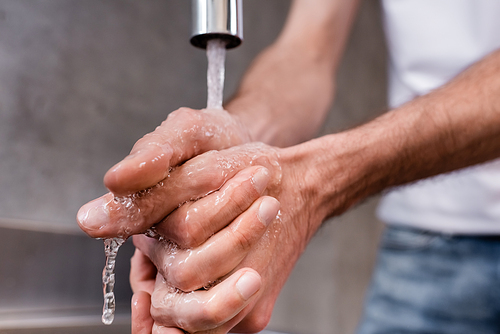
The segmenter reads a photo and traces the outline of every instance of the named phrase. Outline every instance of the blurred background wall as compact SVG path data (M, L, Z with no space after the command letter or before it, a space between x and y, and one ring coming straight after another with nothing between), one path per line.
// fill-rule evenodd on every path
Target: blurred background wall
M156 127L172 111L182 106L201 108L206 104L206 53L189 45L190 21L190 0L0 0L0 240L0 333L85 333L91 327L101 333L125 333L128 329L128 260L134 249L128 242L118 254L117 292L118 314L116 324L110 327L100 325L101 292L100 276L104 260L102 242L89 239L80 232L75 222L76 212L82 204L104 193L102 178L107 169L126 155L136 140ZM278 301L269 328L290 333L352 333L360 316L364 293L369 280L381 227L372 214L378 200L374 197L343 216L327 221L314 238L293 272ZM385 111L385 50L378 1L364 0L338 75L338 87L336 100L322 133L339 131L367 120ZM277 36L287 15L290 0L245 0L244 5L245 43L227 54L225 97L230 96L253 57Z

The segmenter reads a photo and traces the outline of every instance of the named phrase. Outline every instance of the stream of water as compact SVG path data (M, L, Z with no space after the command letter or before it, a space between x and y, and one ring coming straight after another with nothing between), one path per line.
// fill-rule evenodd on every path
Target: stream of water
M223 93L225 74L225 64L226 50L224 41L217 39L212 39L207 42L207 57L208 61L207 80L207 109L223 109ZM125 240L121 238L110 238L104 240L106 261L102 276L104 300L102 319L103 324L109 325L113 322L115 313L115 297L114 293L115 277L115 263L118 250ZM159 237L153 227L146 232L146 235L153 237Z
M115 297L114 293L115 277L115 267L116 257L118 250L125 240L120 238L110 238L104 240L106 260L106 263L103 271L102 278L104 301L102 318L102 322L107 325L109 325L113 322L114 318L115 310Z
M207 57L208 61L207 80L207 109L222 109L223 99L223 93L225 74L225 64L226 50L225 46L226 44L223 40L217 39L212 39L207 42Z

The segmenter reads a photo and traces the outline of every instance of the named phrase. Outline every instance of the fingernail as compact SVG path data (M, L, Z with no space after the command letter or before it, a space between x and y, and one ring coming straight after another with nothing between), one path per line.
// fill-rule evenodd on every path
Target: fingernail
M252 177L252 182L255 188L260 195L263 192L266 187L268 183L270 178L269 171L265 168L260 168Z
M260 289L261 282L260 281L260 277L256 274L252 272L247 272L239 278L236 284L237 289L244 300L248 300L252 296Z
M108 211L106 207L107 202L103 196L82 206L78 212L77 217L78 222L82 227L84 229L95 230L101 228L109 222L109 216Z
M258 219L266 226L267 226L275 219L279 209L279 202L273 198L265 198L261 203L258 212Z

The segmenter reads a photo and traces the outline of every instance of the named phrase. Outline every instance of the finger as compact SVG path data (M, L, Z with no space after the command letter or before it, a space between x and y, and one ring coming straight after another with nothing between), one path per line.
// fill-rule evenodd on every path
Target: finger
M238 145L249 140L248 134L242 130L244 128L229 114L223 110L213 110L209 109L197 110L182 108L171 113L165 121L153 132L145 136L136 143L132 149L130 155L110 169L104 177L104 183L111 192L117 195L127 195L153 186L165 178L168 174L170 167L174 167L198 154L214 149L219 150L232 146Z
M183 205L155 226L156 232L161 235L166 239L171 240L176 243L182 248L192 248L200 245L204 242L211 236L226 226L251 205L264 191L270 179L269 171L265 167L256 166L250 167L240 172L226 183L221 189L205 197L193 202L189 202Z
M138 249L136 249L134 254L131 259L130 281L132 290L135 293L141 291L145 291L150 294L153 292L155 279L157 271L154 265L147 256L146 256Z
M143 291L139 291L133 295L132 299L131 308L131 330L132 334L152 334L153 320L150 314L151 301L151 297L148 293Z
M219 189L238 172L249 166L258 165L265 167L270 171L271 179L275 182L279 182L281 175L281 170L278 163L278 152L270 149L263 144L256 143L251 145L246 145L241 148L233 148L222 151L213 151L207 152L192 159L172 171L169 178L150 189L131 196L116 198L110 193L84 205L78 212L77 219L80 226L86 233L95 238L108 238L117 236L125 238L133 234L143 233L148 229L159 222L181 204L201 198Z
M146 254L148 255L161 274L169 283L183 291L191 291L201 288L231 272L245 257L252 248L260 239L266 230L267 226L275 219L279 209L279 203L275 198L265 196L258 200L246 211L225 228L210 238L201 246L189 250L172 249L172 244L168 242L162 242L142 236L134 237L134 244Z
M180 204L203 197L210 193L219 189L226 181L234 176L240 170L246 165L236 167L226 164L221 164L221 154L215 151L211 151L194 158L172 172L168 180L146 191L126 197L116 197L110 193L86 204L78 211L77 220L81 228L93 238L106 238L118 236L125 238L133 234L143 233L147 229L153 226L174 210Z
M209 290L200 290L187 293L172 290L172 288L162 283L161 279L157 280L157 284L152 297L151 315L156 323L168 327L176 327L181 328L189 332L195 332L213 329L221 326L229 321L237 315L242 309L256 298L261 285L261 276L255 271L248 268L238 270L224 281Z

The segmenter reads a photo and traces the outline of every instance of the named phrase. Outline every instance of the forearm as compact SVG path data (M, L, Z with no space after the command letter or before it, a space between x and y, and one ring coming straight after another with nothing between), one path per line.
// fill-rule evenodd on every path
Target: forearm
M348 1L344 0L296 0L293 4L286 24L280 36L275 43L258 56L245 75L235 97L226 106L227 110L238 117L249 129L252 139L277 146L287 146L299 143L314 136L325 117L333 97L335 72L341 56L359 0Z
M318 201L316 204L323 218L341 213L354 204L368 196L378 193L387 188L407 183L441 173L447 172L490 160L500 156L500 51L497 51L468 69L446 85L424 96L418 98L364 125L348 131L323 137L300 145L296 151L285 149L283 157L303 165L303 179L307 180L308 192Z

